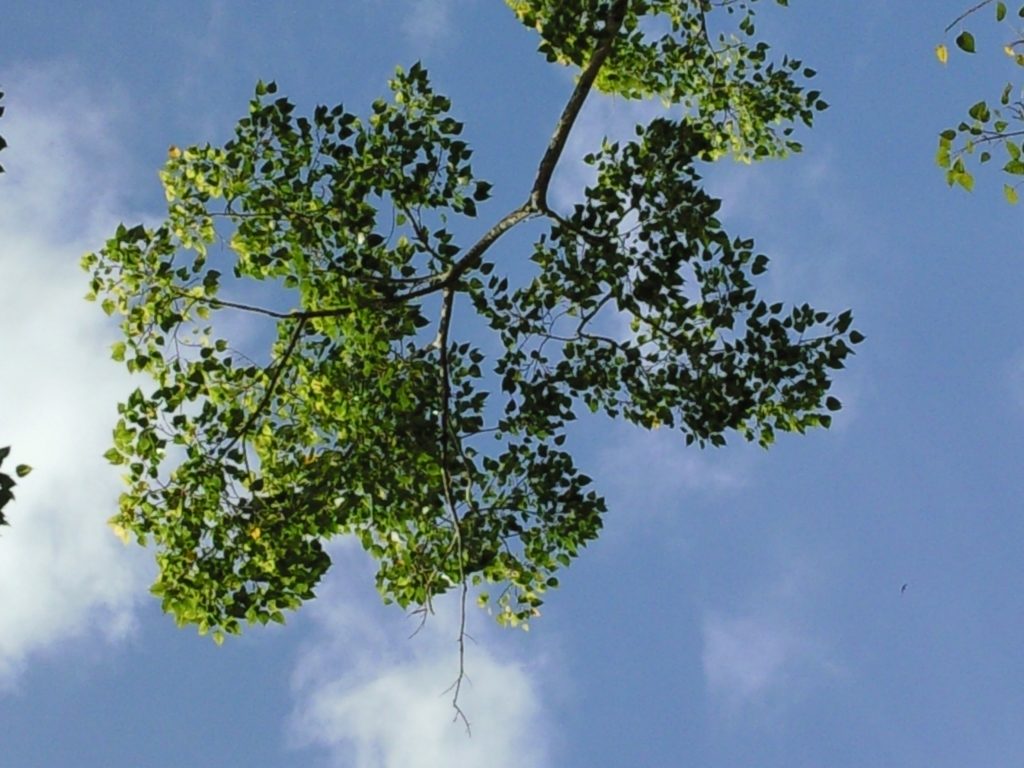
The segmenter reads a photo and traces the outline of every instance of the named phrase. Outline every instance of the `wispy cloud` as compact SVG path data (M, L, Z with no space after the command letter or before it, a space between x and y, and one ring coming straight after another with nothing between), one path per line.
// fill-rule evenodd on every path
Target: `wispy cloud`
M133 604L143 584L139 553L126 550L110 533L104 521L115 511L120 480L101 456L108 444L116 399L127 390L126 378L109 359L110 328L97 308L81 300L88 284L77 264L82 252L95 247L116 223L112 210L116 154L108 118L114 105L98 103L57 70L4 72L8 92L7 113L0 128L11 147L3 154L8 173L0 178L0 359L4 362L0 385L0 442L13 445L13 459L36 468L16 489L17 500L8 509L12 527L0 533L0 688L14 683L18 670L32 653L54 646L71 635L119 637L132 626Z
M763 698L785 684L795 662L807 652L808 642L791 628L763 617L749 616L729 617L711 614L705 619L702 630L704 643L702 660L705 677L710 693L733 707Z
M428 49L446 41L454 33L455 25L452 18L455 0L410 0L403 4L409 8L402 23L402 32L414 47Z
M394 608L381 606L375 592L359 588L373 583L365 556L353 547L343 546L336 551L333 575L310 610L315 624L314 639L303 648L293 677L297 703L292 728L296 743L327 748L335 764L357 768L431 768L442 765L458 768L485 765L495 768L545 765L547 749L543 716L536 679L528 666L517 659L499 630L487 626L488 620L473 607L469 608L475 641L467 643L466 662L467 679L458 700L472 724L472 736L455 717L449 689L457 673L457 606L453 600L442 599L419 633L409 638L419 622Z
M714 609L706 611L702 623L703 648L702 663L706 686L712 703L728 716L751 708L763 712L783 711L817 685L841 674L842 668L832 657L828 647L801 619L805 604L809 599L808 589L798 586L814 579L805 569L791 567L782 579L772 584L769 589L754 589L745 606L735 610Z
M733 493L742 488L753 469L754 452L742 449L738 444L734 450L701 449L686 445L680 431L665 428L649 431L623 423L616 423L605 434L598 456L599 475L608 492L644 511L645 516L662 509L677 513L679 498L693 494L718 495Z

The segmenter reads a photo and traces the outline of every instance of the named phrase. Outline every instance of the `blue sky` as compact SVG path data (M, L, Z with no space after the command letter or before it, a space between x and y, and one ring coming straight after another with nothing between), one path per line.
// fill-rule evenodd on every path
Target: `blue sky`
M226 140L259 78L273 80L304 109L339 101L359 113L382 92L394 66L421 59L466 126L478 175L495 183L495 201L481 209L481 226L521 200L572 79L534 53L536 41L498 0L133 3L8 3L0 30L0 87L7 91L0 210L0 438L37 469L21 485L0 543L0 762L4 768L217 765L275 768L279 766L596 766L1008 766L1024 764L1024 574L1021 458L1024 454L1024 282L1021 211L1002 203L1002 179L982 173L973 194L948 189L933 160L937 134L1014 74L999 51L1004 33L986 19L973 25L982 53L939 66L932 51L964 2L794 1L788 10L766 8L761 28L776 47L812 65L830 108L803 138L803 155L754 168L724 164L705 170L732 233L752 236L773 261L764 290L771 296L853 311L867 339L835 387L847 406L830 431L783 439L769 452L736 443L716 452L688 449L670 432L643 433L602 419L584 421L575 437L577 457L610 499L605 533L567 573L529 633L499 629L482 613L472 613L465 708L474 725L468 739L442 694L457 671L455 606L445 603L417 637L412 619L378 602L368 561L346 541L334 545L335 564L317 599L281 627L257 629L218 648L164 616L146 592L154 571L147 553L120 545L103 522L114 512L119 477L103 460L118 398L133 385L107 354L115 332L96 307L79 300L87 288L77 260L124 222L157 220L164 199L155 174L171 145ZM582 116L552 190L565 202L586 176L574 162L605 134L622 133L652 108L595 98ZM499 264L525 257L513 241L497 253Z

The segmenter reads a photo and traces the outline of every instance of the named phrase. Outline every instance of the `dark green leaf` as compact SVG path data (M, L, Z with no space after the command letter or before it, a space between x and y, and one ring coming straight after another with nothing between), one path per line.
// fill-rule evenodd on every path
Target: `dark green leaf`
M973 35L969 32L965 30L958 35L955 41L956 45L962 50L968 53L975 53L975 40Z

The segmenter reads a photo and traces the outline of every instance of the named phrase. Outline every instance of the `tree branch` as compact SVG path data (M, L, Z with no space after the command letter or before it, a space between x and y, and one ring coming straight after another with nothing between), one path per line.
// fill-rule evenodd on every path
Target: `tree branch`
M611 9L605 23L603 39L584 69L557 123L547 148L539 164L536 176L527 202L509 213L487 231L440 279L440 283L432 288L453 286L465 272L478 264L484 253L507 231L522 221L535 215L551 213L546 201L549 184L573 126L601 67L609 56L614 45L615 37L623 22L629 0L616 0ZM428 287L417 292L404 293L401 298L412 298L432 291Z
M616 36L624 20L629 0L616 0L611 8L603 30L603 39L582 71L575 87L556 125L555 131L543 156L531 192L529 205L535 210L542 211L547 209L547 195L549 184L572 128L602 66L614 47Z
M537 214L531 204L527 203L509 213L487 231L447 272L443 277L441 286L446 287L453 286L466 271L478 264L483 255L504 233L524 220Z

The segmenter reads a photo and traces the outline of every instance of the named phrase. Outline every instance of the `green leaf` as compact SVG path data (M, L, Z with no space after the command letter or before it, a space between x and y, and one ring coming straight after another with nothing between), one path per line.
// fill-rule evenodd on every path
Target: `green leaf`
M1005 2L1000 1L996 3L996 21L1002 21L1006 16L1007 10Z
M1003 167L1004 172L1013 175L1024 175L1024 161L1018 159L1014 159L1006 163Z
M17 477L22 478L28 475L32 471L32 467L28 465L24 464L18 464L15 469L15 473Z
M979 101L970 108L969 113L970 116L982 122L987 122L990 118L990 112L986 102L984 101Z
M962 50L968 53L975 53L975 40L973 35L965 30L956 37L955 44Z

